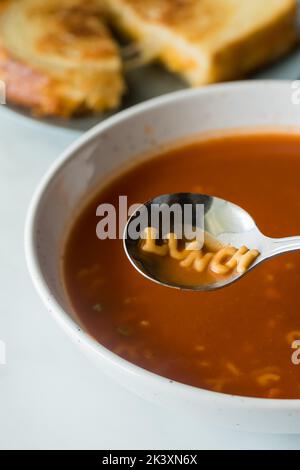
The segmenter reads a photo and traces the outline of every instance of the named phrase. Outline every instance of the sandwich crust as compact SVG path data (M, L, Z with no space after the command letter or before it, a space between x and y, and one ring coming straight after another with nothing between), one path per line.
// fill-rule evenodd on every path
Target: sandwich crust
M7 99L16 104L28 107L35 113L41 115L57 115L67 117L74 113L88 110L99 111L118 106L124 89L122 74L122 66L118 48L103 20L104 13L102 0L50 0L10 0L2 3L0 11L0 77L6 84Z

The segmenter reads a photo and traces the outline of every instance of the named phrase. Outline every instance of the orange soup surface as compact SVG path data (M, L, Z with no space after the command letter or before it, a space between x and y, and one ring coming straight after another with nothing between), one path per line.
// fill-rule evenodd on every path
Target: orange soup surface
M295 252L269 261L250 272L241 280L225 289L206 293L183 292L159 286L144 278L131 266L124 252L122 240L99 240L96 235L96 226L100 219L96 215L96 209L100 203L109 203L118 207L120 195L128 195L128 204L141 203L161 194L184 192L208 194L232 201L244 208L253 216L262 232L269 236L280 237L300 234L300 134L252 134L248 133L208 139L176 148L144 161L112 180L82 212L70 232L65 249L63 267L66 288L75 313L88 332L102 344L120 356L144 368L173 380L198 387L224 393L246 396L270 398L300 398L300 365L296 364L297 350L292 349L293 342L300 339L300 253Z

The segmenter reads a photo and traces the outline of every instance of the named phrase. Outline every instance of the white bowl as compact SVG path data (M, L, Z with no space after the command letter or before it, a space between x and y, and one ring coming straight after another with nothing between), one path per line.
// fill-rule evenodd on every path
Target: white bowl
M60 261L62 247L66 230L85 197L103 182L106 177L133 159L163 145L204 132L245 127L277 126L292 127L300 125L300 106L292 104L292 84L288 82L263 81L234 83L178 92L142 104L116 115L95 127L64 152L44 178L34 196L28 215L26 227L26 253L29 270L36 288L52 316L56 319L68 335L104 370L121 384L141 396L178 412L195 416L202 425L206 422L248 430L275 433L300 433L300 400L271 400L232 396L199 389L171 381L140 368L122 359L92 339L72 316L61 278Z

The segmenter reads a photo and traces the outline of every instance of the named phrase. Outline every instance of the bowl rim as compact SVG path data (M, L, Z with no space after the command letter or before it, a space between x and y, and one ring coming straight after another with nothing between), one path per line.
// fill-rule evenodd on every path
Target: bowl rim
M101 122L78 138L62 152L46 172L40 181L32 197L28 210L25 223L24 239L25 257L29 273L36 290L48 311L72 339L83 347L89 350L102 359L132 375L137 375L158 387L169 387L173 393L176 387L178 393L187 397L195 396L199 399L212 402L216 404L238 409L242 407L250 409L278 410L278 409L290 411L300 408L300 399L272 399L233 395L208 390L181 383L159 375L134 364L122 358L108 349L89 335L59 304L50 290L40 268L35 240L35 234L37 230L37 216L45 193L51 182L67 163L83 148L91 143L112 126L127 120L137 115L173 102L179 102L193 96L197 96L221 93L228 91L234 92L236 89L261 90L272 87L277 88L291 88L293 81L289 80L247 80L218 84L196 89L186 89L174 92L148 100L118 113Z

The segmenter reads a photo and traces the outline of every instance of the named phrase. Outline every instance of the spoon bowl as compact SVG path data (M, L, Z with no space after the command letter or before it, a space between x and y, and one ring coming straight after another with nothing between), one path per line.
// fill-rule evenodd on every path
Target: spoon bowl
M254 220L244 209L233 203L213 196L189 193L175 193L156 197L142 205L130 216L125 228L123 241L126 254L132 264L138 272L148 279L164 286L189 291L210 291L226 287L240 279L253 269L266 260L284 253L300 249L300 237L276 239L268 237L261 233ZM220 279L216 278L215 282L202 282L197 285L192 285L165 279L154 269L148 257L144 257L140 247L141 235L146 227L156 227L158 240L163 240L168 232L175 232L181 224L181 230L184 224L198 228L200 233L206 233L225 246L232 246L238 248L245 246L250 249L258 250L260 254L244 273L233 271L231 275ZM181 214L186 214L185 209L188 204L191 209L189 221L183 216L177 225L172 218L166 230L163 229L161 221L157 215L164 208L172 209L175 205L181 209ZM139 226L139 234L131 228ZM153 219L160 222L159 226L153 223ZM196 216L200 213L201 217Z

